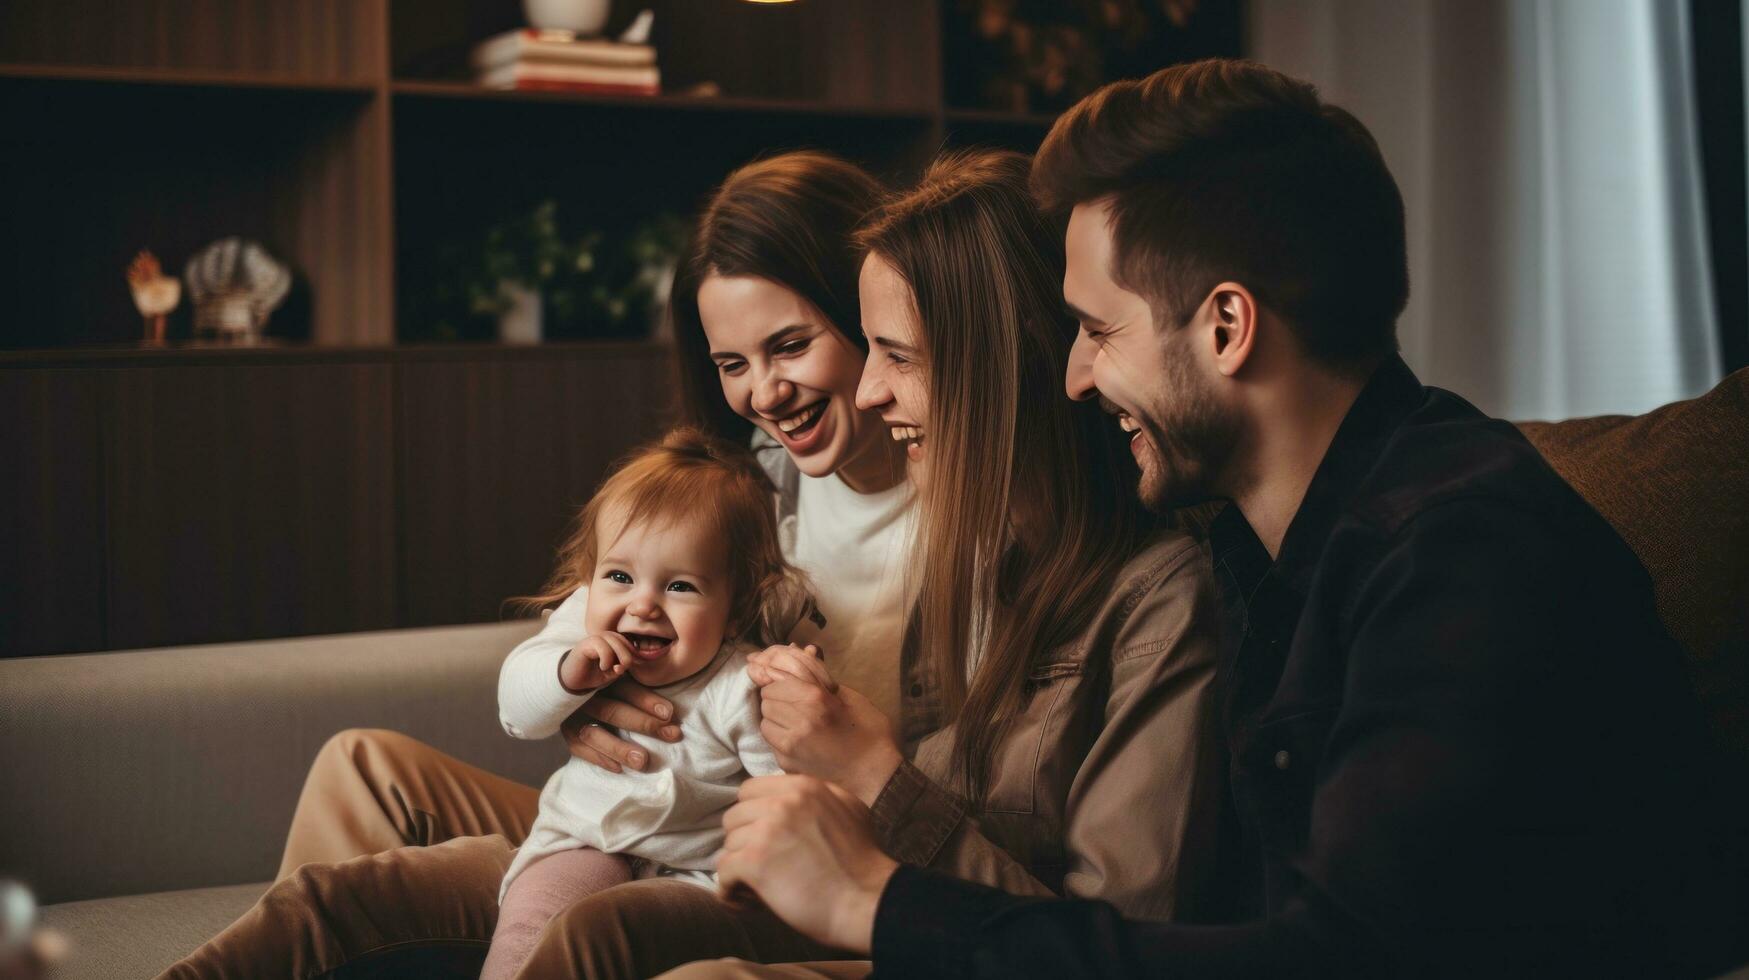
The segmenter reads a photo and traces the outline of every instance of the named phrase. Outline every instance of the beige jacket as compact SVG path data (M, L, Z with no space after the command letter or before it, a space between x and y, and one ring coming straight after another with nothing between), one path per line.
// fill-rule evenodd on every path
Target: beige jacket
M923 737L913 760L899 767L875 802L872 816L884 849L897 860L999 887L1011 893L1099 898L1111 902L1128 917L1160 920L1194 915L1194 896L1207 893L1217 816L1219 765L1207 735L1217 648L1218 609L1209 561L1200 544L1180 531L1159 534L1124 566L1091 624L1076 641L1048 653L1026 682L1030 698L1009 739L998 749L984 812L974 818L964 799L946 787L953 726ZM930 714L927 694L910 670L906 722ZM1109 671L1088 668L1107 660Z

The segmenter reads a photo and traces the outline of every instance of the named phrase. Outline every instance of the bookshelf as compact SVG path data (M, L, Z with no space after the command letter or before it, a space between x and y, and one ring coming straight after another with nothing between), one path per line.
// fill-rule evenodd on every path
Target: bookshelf
M653 9L665 91L685 93L708 81L723 94L626 98L481 90L467 81L466 56L475 42L522 24L518 0L13 0L0 6L0 107L11 124L0 138L0 211L6 222L0 277L14 310L0 325L0 349L131 343L140 331L121 273L136 250L149 247L174 272L197 247L230 234L255 238L294 268L292 298L273 316L272 336L320 345L367 346L426 340L424 295L442 242L467 238L544 198L557 199L562 213L623 220L660 211L687 214L728 170L760 154L806 145L841 152L891 179L908 179L941 147L978 143L1032 150L1052 122L1050 115L958 109L945 104L942 57L944 0L813 0L773 5L734 0L620 0L607 30L613 35L641 9ZM192 312L186 300L170 320L172 338L190 335Z
M944 10L957 0L810 0L778 5L732 0L617 0L607 33L616 34L640 9L652 9L665 92L685 93L708 81L722 94L615 97L482 90L468 81L467 54L478 41L522 24L519 0L13 0L0 6L0 110L10 122L0 141L0 213L6 218L0 281L14 308L0 326L0 349L132 343L141 331L121 274L136 250L152 249L173 272L204 244L232 234L255 238L295 269L294 291L269 328L280 340L365 347L430 339L424 299L443 242L467 239L543 199L557 199L562 214L617 220L664 211L686 215L728 170L761 154L805 145L839 152L892 179L909 179L943 146L987 144L1031 150L1050 126L1050 115L957 109L946 105L943 64ZM190 336L193 310L186 299L170 320L171 338Z
M772 7L735 0L650 0L616 4L614 32L639 9L652 6L666 88L676 91L714 80L724 95L617 98L483 91L466 80L466 53L476 41L521 24L520 4L512 0L17 0L0 6L0 110L11 123L0 140L0 212L6 216L0 282L15 307L0 327L0 348L21 349L131 343L141 331L121 274L136 250L150 248L175 272L204 244L233 233L258 240L295 270L293 293L274 315L269 334L283 340L333 346L372 346L427 339L418 318L437 243L474 233L539 200L556 197L564 214L629 218L662 210L685 214L729 169L763 152L805 144L840 151L894 178L913 172L942 139L936 5L930 0L853 0ZM172 339L192 334L192 306L185 300L170 320Z

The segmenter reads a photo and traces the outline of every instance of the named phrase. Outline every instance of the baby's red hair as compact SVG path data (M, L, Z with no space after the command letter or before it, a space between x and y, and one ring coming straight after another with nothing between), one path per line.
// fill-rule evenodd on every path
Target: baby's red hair
M695 428L681 427L628 455L609 475L580 514L574 528L560 550L555 571L541 592L520 601L540 609L556 605L592 578L597 556L599 522L610 508L624 515L622 527L648 523L667 526L681 520L702 520L725 541L732 596L728 638L765 645L783 642L807 611L811 601L804 577L785 560L780 547L771 484L747 448L707 435Z

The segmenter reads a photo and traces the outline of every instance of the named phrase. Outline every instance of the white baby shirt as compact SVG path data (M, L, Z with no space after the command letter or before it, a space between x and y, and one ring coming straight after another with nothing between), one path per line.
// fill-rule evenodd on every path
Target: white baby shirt
M544 855L585 846L634 857L633 870L639 878L670 875L715 888L714 860L723 843L722 815L735 801L740 783L748 777L782 772L761 733L759 689L745 676L746 657L755 647L727 643L708 666L690 677L657 690L673 704L682 739L674 744L630 731L618 734L645 749L651 761L644 771L609 772L574 757L553 774L542 791L538 818L507 872L499 895L528 864ZM537 740L555 734L564 719L595 694L572 695L558 683L559 660L587 635L583 622L588 590L580 587L554 611L543 630L511 651L500 673L499 694L501 723L509 735Z

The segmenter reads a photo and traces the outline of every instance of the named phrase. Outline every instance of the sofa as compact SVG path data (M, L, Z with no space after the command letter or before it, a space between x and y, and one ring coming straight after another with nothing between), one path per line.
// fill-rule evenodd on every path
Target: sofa
M54 975L65 980L151 977L228 924L252 904L274 874L304 774L324 740L346 727L379 727L403 731L473 764L539 786L566 756L558 741L526 742L506 737L496 719L496 676L505 653L540 626L534 619L495 624L9 660L0 661L0 874L27 881L44 905L43 921L70 939L70 955Z
M253 902L275 870L302 777L323 741L345 727L380 727L403 731L481 767L536 785L564 758L558 742L528 743L504 737L496 722L495 675L502 655L539 626L527 620L497 624L152 650L0 660L0 875L24 879L45 904L44 921L70 938L72 953L57 976L67 978L148 977L230 922ZM1520 425L1551 464L1617 528L1652 574L1661 616L1686 649L1697 692L1731 764L1749 773L1749 369L1730 376L1709 394L1643 415Z

